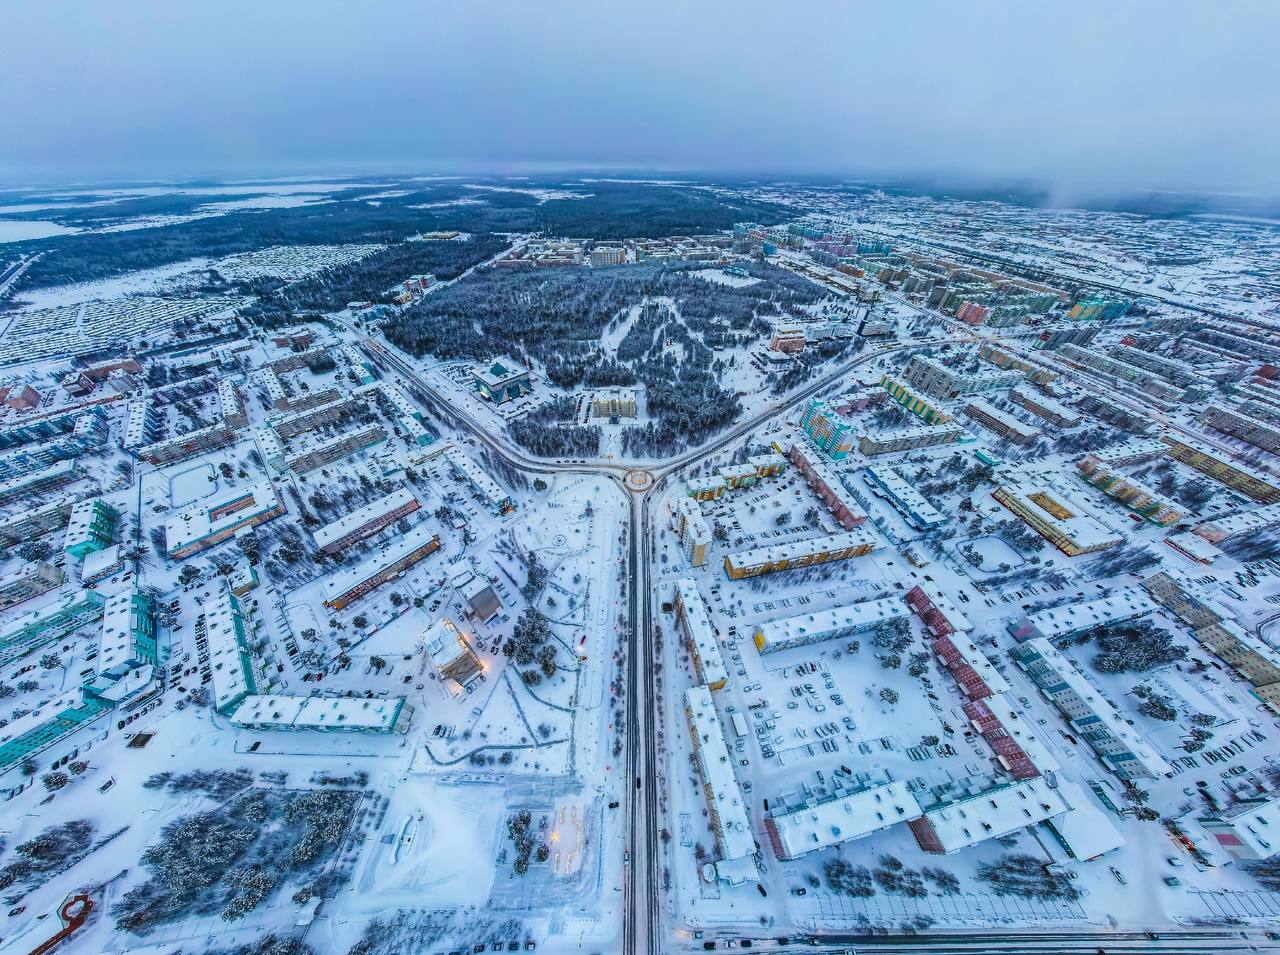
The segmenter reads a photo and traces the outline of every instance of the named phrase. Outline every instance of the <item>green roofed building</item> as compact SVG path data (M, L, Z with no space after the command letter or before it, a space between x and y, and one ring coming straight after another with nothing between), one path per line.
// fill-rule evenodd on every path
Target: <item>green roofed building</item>
M488 366L472 372L478 394L497 405L529 393L533 390L528 370L520 363L508 357L493 360Z

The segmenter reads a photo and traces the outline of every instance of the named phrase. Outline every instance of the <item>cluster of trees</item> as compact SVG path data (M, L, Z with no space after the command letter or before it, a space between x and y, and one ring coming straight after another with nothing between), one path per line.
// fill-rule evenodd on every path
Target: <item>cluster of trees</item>
M795 214L792 210L770 203L728 197L685 187L592 182L589 187L592 195L570 201L545 202L534 207L534 227L549 234L598 239L647 238L694 234L727 229L737 222L751 221L772 224L784 221Z
M1043 863L1032 856L1024 854L1004 854L998 861L979 864L977 876L989 884L996 895L1007 895L1044 900L1077 900L1081 893L1064 874L1048 870Z
M896 618L877 625L872 636L872 642L881 652L877 654L883 668L888 669L899 669L902 664L901 652L911 645L912 639L909 623L903 618Z
M518 617L511 636L502 645L503 653L521 667L529 667L537 663L537 669L528 669L520 672L525 684L536 685L544 678L552 678L557 671L557 644L551 638L550 626L544 614L535 607L529 607Z
M16 857L0 869L0 889L7 889L16 884L38 884L70 867L90 851L95 826L87 820L79 819L51 826L33 838L16 846L14 850Z
M500 252L509 242L503 237L485 233L473 236L467 241L400 242L356 262L327 269L301 280L286 284L279 278L262 278L239 284L241 290L260 297L244 313L266 328L296 323L298 313L336 311L355 301L390 303L388 290L411 275L430 273L442 280L451 279Z
M1141 701L1137 708L1138 712L1157 720L1169 722L1176 719L1177 713L1168 697L1154 692L1150 687L1143 683L1133 688L1133 692Z
M507 425L509 432L516 443L535 454L546 457L590 457L597 455L602 432L599 427L574 424L575 402L570 396L562 396L541 405L522 418Z
M241 790L218 810L198 813L170 823L162 831L158 842L144 851L141 861L151 877L131 890L111 909L118 928L140 934L193 911L203 914L217 911L228 921L242 917L268 898L283 879L319 864L332 855L352 821L360 793L345 789L290 792L251 788ZM234 781L207 779L192 785L234 785ZM180 776L162 781L160 785L184 785Z
M920 870L908 868L895 856L883 854L879 857L877 867L873 870L864 865L855 866L838 857L824 863L823 872L828 888L835 893L856 898L868 898L876 895L876 885L888 893L922 898L930 894L926 882L931 882L939 895L954 895L960 891L959 879L945 870L934 867L925 867Z
M527 810L522 810L508 820L507 831L516 851L513 867L516 875L523 875L527 872L531 857L540 863L548 860L550 852L546 844L534 838L531 828L531 813Z
M1170 633L1145 620L1110 626L1099 627L1080 636L1079 643L1094 639L1100 651L1093 659L1093 665L1098 671L1107 673L1146 672L1183 659L1188 655L1187 647L1174 643Z

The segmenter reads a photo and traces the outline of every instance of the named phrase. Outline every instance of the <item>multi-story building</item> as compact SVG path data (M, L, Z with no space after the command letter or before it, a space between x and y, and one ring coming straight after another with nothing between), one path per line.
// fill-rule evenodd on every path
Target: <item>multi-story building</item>
M1070 810L1060 791L1041 775L1025 780L999 784L981 791L952 798L923 811L922 816L907 822L923 851L939 854L951 854L992 839L999 839L1066 813Z
M784 861L860 839L902 822L909 822L920 817L922 811L906 780L898 780L876 785L861 786L851 778L840 776L833 779L833 791L812 797L807 794L796 802L774 799L770 801L770 813L765 818L765 830L777 858Z
M783 325L775 328L772 335L769 347L771 351L787 354L797 354L803 351L806 345L806 333L803 327L795 325Z
M1247 798L1227 805L1217 811L1198 818L1198 822L1230 856L1234 860L1260 860L1270 858L1280 851L1280 796Z
M94 590L86 589L67 594L55 602L16 618L0 627L0 666L5 666L101 618L107 598Z
M1186 508L1160 495L1138 480L1104 464L1094 454L1088 454L1077 465L1081 478L1098 490L1124 504L1126 508L1152 523L1162 526L1171 526L1187 514Z
M881 380L881 385L887 394L905 409L928 424L945 424L953 420L953 416L914 392L904 382L886 373Z
M1021 373L1031 382L1042 385L1050 384L1058 378L1057 372L1012 353L1006 349L990 343L985 343L980 346L978 354L980 358L1002 369Z
M334 401L272 418L267 421L269 425L279 438L286 440L327 425L344 422L366 406L366 402L354 393L339 397Z
M1132 301L1127 299L1109 299L1101 297L1092 297L1083 299L1074 304L1067 313L1067 318L1073 321L1090 321L1109 322L1118 320L1126 314L1132 306Z
M1062 428L1070 428L1080 423L1082 417L1073 410L1050 398L1028 388L1018 387L1009 392L1010 399L1049 423Z
M1269 504L1280 502L1280 480L1268 474L1235 461L1226 453L1209 444L1185 437L1166 434L1161 437L1169 447L1170 456L1204 473L1215 480L1242 493L1259 502Z
M484 666L464 634L450 618L443 617L420 635L419 641L428 655L437 674L454 695L461 693L484 672Z
M1061 491L1052 476L1027 474L999 486L992 496L1046 539L1069 556L1095 552L1116 546L1123 542L1123 537Z
M122 447L128 451L134 451L145 446L156 443L160 435L160 421L150 400L146 397L139 397L126 402L125 423L122 440Z
M672 506L672 527L676 532L683 551L692 566L699 566L705 564L712 542L712 532L694 500L688 497L677 497Z
M82 500L71 509L63 546L64 552L77 559L82 559L92 552L106 548L113 542L115 531L119 516L117 511L100 498Z
M635 389L618 387L598 390L591 394L591 417L598 418L618 419L623 418L636 418L638 414L638 407Z
M327 439L313 440L315 435L304 435L300 441L287 447L284 466L298 475L321 468L386 440L389 435L385 427L378 422L350 429Z
M405 488L400 488L371 502L315 530L313 537L318 548L326 554L335 554L360 541L372 536L388 526L419 509L419 502L412 492Z
M1012 442L1021 445L1030 445L1039 437L1040 431L990 403L982 399L972 399L966 405L964 411L970 419Z
M490 362L488 366L473 371L472 375L477 392L484 398L496 404L501 404L529 393L533 390L529 370L520 363L508 357L501 357Z
M1091 747L1105 766L1122 779L1158 778L1171 774L1171 767L1129 725L1121 713L1095 689L1075 666L1045 638L1037 637L1015 646L1011 651L1012 658L1035 682L1044 696L1052 702L1068 720L1074 729Z
M406 534L383 546L378 552L356 565L338 570L324 583L325 605L336 612L394 578L400 573L441 548L439 536L430 530L426 524L418 524Z
M1041 637L1056 644L1093 629L1137 620L1157 611L1160 607L1139 587L1121 587L1111 593L1088 600L1078 601L1044 609L1020 618L1007 626L1008 632L1020 641Z
M75 505L81 498L80 494L69 492L52 501L29 509L13 512L0 518L0 544L12 546L34 539L51 531L65 528Z
M590 265L595 268L614 266L621 264L625 259L625 250L619 246L603 246L597 245L591 251L589 257Z
M910 589L904 596L904 601L921 620L934 637L966 633L974 629L974 626L952 600L937 587L929 582L921 582Z
M756 624L754 639L758 652L765 654L843 637L872 630L892 621L907 617L910 612L898 597L883 597Z
M697 685L685 692L685 715L693 743L693 755L701 777L712 829L716 837L717 850L721 858L714 864L718 877L736 885L758 877L758 868L755 860L756 846L746 809L746 805L709 688Z
M966 429L954 423L932 426L926 425L873 433L862 433L858 439L858 447L863 456L872 456L952 443L966 439L973 440Z
M449 447L443 454L455 477L469 485L474 493L480 497L494 514L501 515L513 510L515 506L512 496L504 490L477 464L463 451L455 447Z
M949 635L937 636L931 642L931 646L941 666L949 672L961 691L970 701L987 699L994 695L1007 692L1010 688L1008 683L990 660L966 634L954 633Z
M810 488L831 514L839 525L847 531L865 522L867 517L854 496L844 485L834 467L811 451L798 444L792 444L787 453L790 461L804 478Z
M741 579L800 567L863 556L880 546L878 538L867 528L860 526L849 531L803 540L755 548L726 556L723 564L730 579Z
M1149 369L1139 367L1117 357L1073 344L1063 344L1058 349L1058 353L1071 363L1103 377L1127 382L1140 391L1167 402L1181 402L1195 397L1195 392L1168 382Z
M208 451L234 444L237 439L237 430L223 420L206 427L192 431L137 448L136 453L138 457L158 467L182 461Z
M1280 525L1280 504L1274 504L1209 519L1193 528L1192 533L1196 534L1212 544L1216 544L1255 534Z
M1134 438L1089 453L1101 465L1111 468L1124 467L1157 459L1168 453L1168 445L1156 439Z
M180 560L214 546L234 536L243 529L251 528L284 514L285 507L274 486L268 480L243 489L238 489L219 497L210 503L202 503L168 519L165 527L167 551L170 558Z
M817 449L833 460L839 460L848 456L853 446L853 423L841 415L826 401L816 398L811 398L806 406L799 423L802 430Z
M694 662L698 681L713 691L721 689L728 683L728 672L721 654L717 632L712 624L705 602L694 580L690 578L680 578L675 581L673 603L676 619Z
M1015 386L1022 378L1016 371L1004 370L970 372L951 367L929 356L915 354L904 368L900 377L926 394L943 400Z
M251 629L238 600L225 587L204 607L205 639L209 660L214 709L223 716L230 717L248 697L258 695L261 681L251 647Z
M1239 439L1264 450L1274 453L1280 450L1280 428L1249 413L1237 406L1232 406L1225 403L1213 402L1199 415L1202 422L1218 431Z
M39 494L71 483L80 479L81 472L74 460L63 460L41 471L20 475L0 482L0 505L17 499Z
M63 572L58 566L42 561L27 561L15 568L0 575L0 611L3 611L56 588L63 582Z
M1149 433L1153 423L1150 416L1133 410L1105 395L1096 393L1083 395L1076 403L1081 410L1121 429L1139 434Z
M869 466L864 472L868 483L876 494L889 502L907 521L911 526L919 530L929 530L946 522L948 518L939 511L897 470L886 465Z
M233 379L225 378L219 382L217 393L218 404L223 421L232 428L240 429L248 426L248 413L244 398L237 384Z
M98 676L119 675L133 668L150 664L155 667L159 661L157 611L153 597L136 590L108 595L103 611L102 628L95 665Z

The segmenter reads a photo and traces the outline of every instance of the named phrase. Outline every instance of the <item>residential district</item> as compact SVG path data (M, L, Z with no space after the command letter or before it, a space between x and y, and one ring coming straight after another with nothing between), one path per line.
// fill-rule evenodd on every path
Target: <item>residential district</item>
M226 952L274 933L323 952L673 952L725 948L854 950L918 936L1000 950L1001 940L1032 931L1070 951L1265 951L1280 926L1280 308L1275 231L1231 221L1197 225L892 195L726 186L713 190L788 210L777 222L613 241L514 232L453 278L406 274L382 297L265 321L246 281L323 279L384 254L382 245L272 246L216 262L206 290L113 280L24 289L30 256L4 264L0 341L0 797L0 951ZM626 435L669 414L633 376L563 387L534 348L497 344L483 360L409 351L391 330L425 304L487 276L608 280L661 268L758 301L747 335L716 354L720 377L740 400L733 421L672 451L638 453ZM596 449L538 455L513 436L526 426L596 436ZM619 304L601 347L621 361L627 334L663 293ZM482 240L459 228L404 237L454 250ZM764 292L784 281L807 291L814 306L786 310ZM677 366L694 351L669 331L648 340ZM711 341L683 303L685 336ZM589 184L549 200L571 205Z

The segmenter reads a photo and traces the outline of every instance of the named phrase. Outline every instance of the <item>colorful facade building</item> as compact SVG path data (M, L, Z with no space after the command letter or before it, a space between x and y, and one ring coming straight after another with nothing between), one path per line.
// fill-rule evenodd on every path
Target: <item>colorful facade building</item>
M853 448L854 438L854 426L852 422L837 413L827 401L812 397L807 404L799 422L801 428L812 443L830 459L839 460L847 457Z

